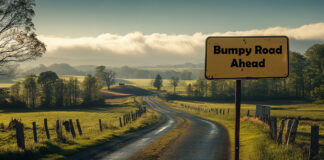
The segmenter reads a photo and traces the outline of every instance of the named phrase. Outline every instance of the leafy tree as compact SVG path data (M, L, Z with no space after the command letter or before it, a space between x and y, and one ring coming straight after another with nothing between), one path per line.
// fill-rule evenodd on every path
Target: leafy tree
M189 96L193 96L193 89L191 84L188 84L186 89L188 97Z
M41 72L38 78L37 82L41 85L42 91L43 92L41 96L42 105L51 105L52 101L53 91L53 85L59 77L58 77L56 73L51 71Z
M10 87L10 96L11 102L21 101L19 100L21 99L20 94L21 82L18 82L16 83Z
M106 83L108 91L109 89L110 91L110 86L114 84L115 84L115 79L116 73L111 70L107 70L109 71L104 72L104 79Z
M65 81L64 90L65 95L64 98L64 103L66 106L77 105L77 99L80 93L79 80L78 82L77 78L73 78L71 77L66 83Z
M97 79L99 84L103 84L105 82L106 85L108 90L110 90L110 86L114 84L115 84L115 79L116 73L111 70L106 71L105 68L105 66L98 66L97 68L96 66L96 71L95 75Z
M55 106L59 107L63 106L64 98L66 96L66 92L64 92L64 89L66 86L63 81L62 79L56 79L56 80L53 85L55 87L53 88L54 92L53 90L54 94L53 92L55 99Z
M99 84L103 85L104 83L104 76L106 67L104 66L98 66L97 68L96 66L95 73L95 77L96 77Z
M30 75L28 76L27 76L23 82L24 88L26 95L25 94L26 98L26 102L25 102L27 106L34 108L36 104L37 94L37 90L36 75Z
M46 50L45 46L42 42L38 40L34 31L35 29L33 24L32 19L35 14L33 8L35 5L35 0L1 0L0 3L0 66L4 66L10 62L20 62L33 59L42 56Z
M158 90L160 90L163 84L162 78L159 73L155 78L154 83L153 81L153 86Z
M100 98L99 96L100 84L98 84L98 82L96 78L91 75L87 75L83 81L82 83L83 89L83 104L87 105L99 100Z
M216 97L217 92L216 81L214 80L213 79L210 83L210 92L212 97Z
M179 78L177 77L171 77L170 83L172 87L173 85L174 93L175 95L176 93L176 87L178 86L179 82Z
M309 67L307 73L308 78L307 79L310 86L311 92L314 92L315 88L317 88L315 92L318 93L322 93L321 88L322 88L321 85L324 85L324 80L323 82L324 76L324 44L316 44L312 46L305 52L305 54L309 62ZM315 99L317 98L313 96L311 96ZM313 94L311 95L315 95L317 94Z
M304 82L304 69L306 66L306 58L302 55L300 53L294 52L290 52L290 69L289 84L293 86L290 88L294 88L295 90L295 95L296 97L300 96L303 97L304 95L304 91L305 87Z

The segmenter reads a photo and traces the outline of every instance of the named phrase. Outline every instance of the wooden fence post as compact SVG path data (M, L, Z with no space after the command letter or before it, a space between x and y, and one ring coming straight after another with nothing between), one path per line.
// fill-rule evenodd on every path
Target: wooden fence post
M60 140L64 139L63 138L62 128L60 124L60 122L58 119L56 122L56 127L55 131L56 129L57 138Z
M73 124L72 119L69 119L69 121L71 132L73 138L77 137L76 136Z
M277 118L276 117L272 117L271 121L272 125L271 124L272 128L272 137L275 141L277 138Z
M33 126L33 130L34 142L37 143L38 142L37 139L37 133L36 122L32 122Z
M48 139L50 139L50 136L47 123L47 118L45 118L44 121L44 126L47 138Z
M247 111L247 115L249 118L250 114L250 110Z
M79 120L80 119L76 119L77 126L78 130L80 136L82 136L82 131Z
M295 139L298 127L298 121L299 123L298 119L295 119L293 122L292 126L291 127L288 139L287 145L295 142Z
M16 126L16 132L17 144L19 148L25 149L25 145L24 132L24 127L22 123L21 122L17 122L15 128Z
M131 121L134 121L133 114L132 110L130 113L131 117Z
M119 117L120 127L122 127L122 122L121 117Z
M309 151L309 160L312 160L319 159L319 126L315 125L316 126L311 126L311 143Z
M123 124L125 127L126 123L126 119L124 114L123 116Z
M99 126L101 133L102 131L102 126L101 119L99 119Z
M281 121L280 128L277 139L277 143L280 144L282 143L282 137L285 124L285 120L283 118Z
M289 119L287 125L285 136L285 143L283 144L287 144L290 131L291 127L292 121L293 120Z

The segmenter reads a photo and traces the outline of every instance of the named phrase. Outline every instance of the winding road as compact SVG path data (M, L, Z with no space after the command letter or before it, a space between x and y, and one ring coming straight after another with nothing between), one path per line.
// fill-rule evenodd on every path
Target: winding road
M225 160L230 158L229 147L229 139L228 134L225 128L217 123L191 115L177 110L172 109L157 101L156 101L150 97L143 97L143 100L154 110L161 114L161 121L153 126L115 139L111 141L74 155L67 159L90 159L113 160L126 160L169 131L172 130L177 123L177 116L191 121L191 124L187 130L178 139L177 143L170 145L165 153L160 156L160 159L175 160Z

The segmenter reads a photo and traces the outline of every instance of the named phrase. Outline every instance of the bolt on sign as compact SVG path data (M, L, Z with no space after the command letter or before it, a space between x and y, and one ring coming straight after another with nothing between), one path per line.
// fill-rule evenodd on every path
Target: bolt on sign
M206 40L205 74L207 79L247 79L270 78L286 78L289 74L289 59L288 55L289 51L289 41L287 36L254 36L252 37L248 36L246 37L208 37Z

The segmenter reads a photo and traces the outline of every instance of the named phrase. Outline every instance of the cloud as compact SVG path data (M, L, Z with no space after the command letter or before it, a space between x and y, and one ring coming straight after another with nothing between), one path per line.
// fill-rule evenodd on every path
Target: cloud
M182 34L176 35L172 35L160 33L155 33L146 35L140 32L129 33L125 35L121 35L106 33L93 37L83 37L75 38L40 35L39 39L43 41L47 45L47 49L50 54L60 49L78 49L83 48L103 52L108 52L114 54L128 55L130 54L135 55L139 54L144 55L154 51L160 53L164 53L184 55L192 54L203 49L206 37L211 36L258 36L281 35L285 35L292 39L299 40L324 41L324 23L315 23L313 24L304 25L296 28L272 27L265 29L258 29L243 31L239 31L217 32L209 34L197 33L190 35Z

